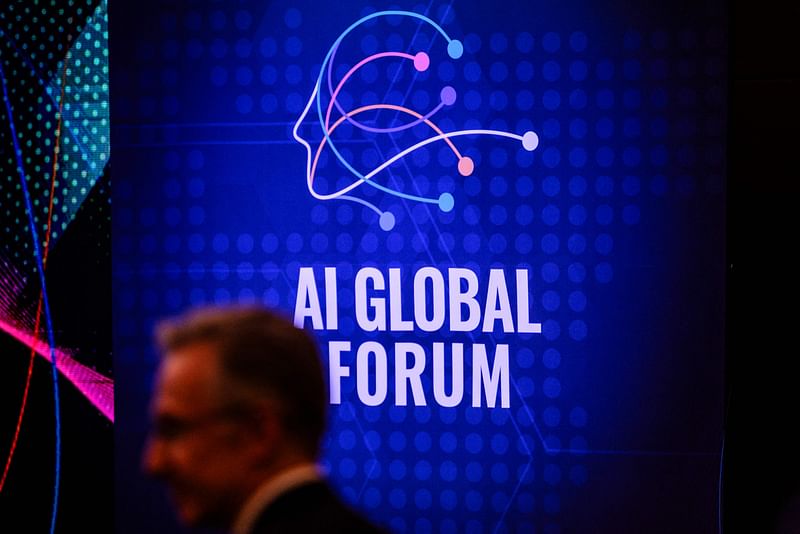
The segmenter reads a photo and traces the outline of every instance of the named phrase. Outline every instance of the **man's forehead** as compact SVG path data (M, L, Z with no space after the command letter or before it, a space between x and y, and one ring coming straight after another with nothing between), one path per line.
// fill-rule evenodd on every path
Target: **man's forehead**
M219 395L220 382L218 357L214 346L209 343L195 343L174 350L165 355L157 373L155 398L153 407L156 412L166 409L181 411L185 410L194 411L215 403Z

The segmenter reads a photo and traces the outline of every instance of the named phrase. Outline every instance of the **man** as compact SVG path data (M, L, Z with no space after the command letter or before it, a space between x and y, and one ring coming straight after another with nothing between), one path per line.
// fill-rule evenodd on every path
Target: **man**
M163 358L158 372L152 407L153 428L143 455L144 471L166 481L180 520L190 526L211 526L239 534L296 533L374 533L380 531L343 505L322 478L315 464L324 427L326 398L319 355L310 335L278 315L262 308L203 308L157 327L157 341Z

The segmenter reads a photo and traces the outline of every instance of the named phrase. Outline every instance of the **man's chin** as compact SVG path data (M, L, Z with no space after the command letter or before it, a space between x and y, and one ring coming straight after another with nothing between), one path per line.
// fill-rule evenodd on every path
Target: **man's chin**
M210 508L191 499L174 496L172 498L176 511L177 516L181 524L191 528L204 527L221 528L227 526L227 521L218 514L214 514Z

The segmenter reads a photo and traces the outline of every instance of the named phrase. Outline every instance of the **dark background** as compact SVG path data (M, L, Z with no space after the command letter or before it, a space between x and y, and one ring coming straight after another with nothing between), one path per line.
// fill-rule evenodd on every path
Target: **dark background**
M726 532L776 532L781 516L794 509L794 521L787 520L785 532L800 532L797 498L800 493L800 439L797 426L800 391L796 373L798 301L797 250L799 172L797 162L800 115L800 62L797 57L797 22L800 18L798 3L777 1L759 2L736 1L731 6L731 107L728 158L729 195L728 252L728 363L726 372L728 408L724 503Z

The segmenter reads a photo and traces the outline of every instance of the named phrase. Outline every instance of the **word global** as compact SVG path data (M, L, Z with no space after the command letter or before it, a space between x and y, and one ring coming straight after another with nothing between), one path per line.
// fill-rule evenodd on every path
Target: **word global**
M378 268L365 267L356 272L354 289L355 321L364 332L411 332L415 330L430 332L442 331L447 323L450 332L481 332L490 334L497 330L506 333L541 333L541 323L530 322L528 270L516 269L514 277L516 298L512 302L504 269L490 269L485 291L481 292L477 273L465 268L450 268L443 272L433 267L423 267L414 273L412 284L403 284L401 268L388 268L388 277ZM422 345L412 342L395 342L391 351L378 341L366 341L355 349L355 363L351 366L353 347L351 341L330 341L328 345L330 397L331 404L341 404L343 381L354 379L358 398L364 405L375 406L383 404L393 390L395 406L427 405L431 397L423 388L423 375L432 374L432 400L442 407L458 406L464 398L466 380L464 370L465 351L471 359L471 406L483 406L508 408L510 404L509 344L496 344L491 362L485 344L473 342L466 352L463 343L452 343L448 352L443 342L433 342L429 353ZM324 267L324 293L318 289L313 267L301 267L299 273L294 323L302 328L308 319L315 330L337 330L339 318L336 267ZM403 298L409 299L413 313L403 316ZM394 376L390 390L390 370Z

